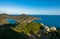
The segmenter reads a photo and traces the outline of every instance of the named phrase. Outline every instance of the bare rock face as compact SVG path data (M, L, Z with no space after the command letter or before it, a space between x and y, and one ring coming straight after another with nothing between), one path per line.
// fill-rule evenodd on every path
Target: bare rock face
M56 31L56 27L51 27L50 30L52 31Z

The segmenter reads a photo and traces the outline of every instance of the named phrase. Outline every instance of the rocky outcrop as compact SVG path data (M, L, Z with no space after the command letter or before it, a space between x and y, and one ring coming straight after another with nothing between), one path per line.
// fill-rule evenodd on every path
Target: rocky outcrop
M57 30L56 27L52 27L54 26L50 27L46 26L42 23L40 23L44 28L44 32L56 31Z

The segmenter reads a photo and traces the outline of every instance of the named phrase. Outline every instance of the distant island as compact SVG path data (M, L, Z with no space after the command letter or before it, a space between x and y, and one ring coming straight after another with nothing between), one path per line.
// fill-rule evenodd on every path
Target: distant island
M55 27L49 27L44 25L44 23L37 23L32 21L35 20L40 20L42 18L38 18L24 14L23 14L16 16L9 15L4 13L5 14L0 14L0 38L3 39L60 39L60 29L58 29ZM13 19L17 21L16 22L15 24L8 23L10 22L7 22L5 21L9 19Z

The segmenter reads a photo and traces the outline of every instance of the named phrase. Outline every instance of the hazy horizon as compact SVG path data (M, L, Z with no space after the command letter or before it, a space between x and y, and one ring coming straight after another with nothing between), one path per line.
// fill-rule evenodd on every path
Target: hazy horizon
M0 0L0 15L1 13L14 14L30 14L33 15L31 14L36 15L60 15L60 0Z

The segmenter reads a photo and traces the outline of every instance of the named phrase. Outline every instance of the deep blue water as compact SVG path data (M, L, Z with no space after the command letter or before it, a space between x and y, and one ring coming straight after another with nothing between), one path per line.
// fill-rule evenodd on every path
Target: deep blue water
M29 15L31 16L41 18L41 20L34 20L34 22L43 23L43 24L48 26L51 27L51 26L60 27L60 15ZM10 20L6 20L11 23L16 23L16 21L12 19L8 19Z
M35 17L41 18L41 20L34 20L34 22L43 23L43 24L48 26L51 27L51 26L60 27L60 15L31 15Z

